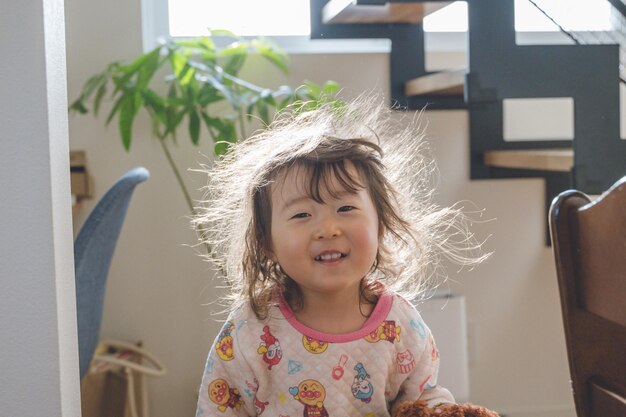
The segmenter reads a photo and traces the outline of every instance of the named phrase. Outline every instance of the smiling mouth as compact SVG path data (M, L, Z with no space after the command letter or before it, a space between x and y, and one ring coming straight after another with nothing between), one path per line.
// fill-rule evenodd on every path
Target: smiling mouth
M344 258L348 255L347 254L340 252L329 252L318 255L314 259L317 261L333 261Z

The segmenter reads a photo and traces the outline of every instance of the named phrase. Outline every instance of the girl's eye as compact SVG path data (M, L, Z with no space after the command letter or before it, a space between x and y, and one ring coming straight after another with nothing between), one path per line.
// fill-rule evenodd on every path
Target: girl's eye
M343 206L338 209L339 212L347 212L352 210L356 208L352 206Z
M298 219L303 218L310 217L310 214L305 212L301 213L299 213L292 216L292 219Z

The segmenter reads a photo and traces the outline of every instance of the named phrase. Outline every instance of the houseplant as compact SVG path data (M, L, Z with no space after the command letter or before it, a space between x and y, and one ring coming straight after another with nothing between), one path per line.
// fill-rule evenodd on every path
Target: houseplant
M117 116L119 133L122 144L127 151L131 150L133 122L142 109L146 111L151 121L153 136L157 139L176 178L191 213L195 214L192 199L171 154L170 145L180 134L180 130L186 130L193 145L200 145L201 133L206 129L213 143L213 152L218 156L227 152L230 144L247 137L246 123L256 117L267 125L274 113L289 105L300 110L306 110L328 101L341 105L335 96L339 89L338 84L330 80L321 86L309 81L297 88L283 85L275 89L260 86L240 78L239 74L250 54L257 54L269 61L275 69L286 73L288 69L288 55L268 40L261 38L245 39L227 31L210 31L207 36L182 40L167 40L157 47L141 55L129 64L112 63L103 71L86 80L79 97L70 105L70 112L99 114L102 101L109 92L113 105L106 119L107 125ZM171 72L163 80L156 75L167 67Z

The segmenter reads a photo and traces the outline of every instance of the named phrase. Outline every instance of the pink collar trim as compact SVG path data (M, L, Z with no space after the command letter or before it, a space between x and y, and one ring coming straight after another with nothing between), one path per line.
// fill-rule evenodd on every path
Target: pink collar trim
M393 298L390 292L384 291L379 297L379 299L370 316L364 324L359 330L350 333L340 334L330 334L318 331L306 326L298 321L290 306L287 303L282 294L280 294L278 306L285 319L300 333L315 340L333 343L344 343L360 339L368 335L378 327L388 315L391 309L393 302Z

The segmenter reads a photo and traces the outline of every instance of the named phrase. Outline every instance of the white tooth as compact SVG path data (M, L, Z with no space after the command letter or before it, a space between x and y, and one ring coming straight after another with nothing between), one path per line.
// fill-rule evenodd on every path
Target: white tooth
M330 253L321 255L317 257L319 260L323 260L325 261L329 260L333 260L341 258L341 253L336 252L334 253Z

